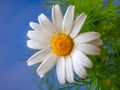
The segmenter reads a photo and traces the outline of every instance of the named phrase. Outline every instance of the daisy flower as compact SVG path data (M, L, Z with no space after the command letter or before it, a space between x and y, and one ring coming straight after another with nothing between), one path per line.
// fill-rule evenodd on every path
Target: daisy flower
M70 5L67 9L65 14L63 18L63 16L60 8L59 5L53 5L52 8L52 22L43 14L39 15L38 18L39 24L32 22L30 22L30 26L33 30L28 31L27 36L31 39L27 41L27 45L29 48L39 50L39 51L29 58L27 62L28 65L33 65L42 62L36 71L39 76L42 77L51 69L52 69L55 64L57 64L56 67L57 76L58 80L61 84L65 84L66 80L70 83L73 83L74 81L74 71L79 77L84 78L88 77L87 76L87 73L85 69L86 68L92 68L93 64L89 58L88 59L87 55L99 55L100 53L100 49L97 47L101 45L102 45L102 41L100 38L100 34L96 32L87 32L79 34L80 31L87 17L88 16L84 13L80 14L74 21L74 15L75 7Z

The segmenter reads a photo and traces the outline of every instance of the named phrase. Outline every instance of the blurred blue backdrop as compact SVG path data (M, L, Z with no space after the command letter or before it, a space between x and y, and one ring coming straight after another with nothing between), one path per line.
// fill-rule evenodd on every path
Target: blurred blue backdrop
M49 0L44 1L46 0L0 0L0 90L39 90L33 76L33 71L30 70L32 70L31 67L27 66L26 61L28 57L32 55L32 51L28 48L26 46L26 40L28 39L26 36L27 31L30 29L29 24L30 21L38 22L37 19L38 15L42 12L46 14L48 17L50 14L50 8L43 3Z

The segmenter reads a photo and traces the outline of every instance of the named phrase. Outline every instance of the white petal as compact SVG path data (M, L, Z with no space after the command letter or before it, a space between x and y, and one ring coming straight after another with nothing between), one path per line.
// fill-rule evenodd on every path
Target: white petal
M31 39L37 41L39 41L43 43L50 43L51 41L51 37L42 32L38 31L28 31L27 36Z
M75 43L83 43L92 41L96 39L99 39L100 38L100 34L96 32L85 32L87 33L83 33L77 36L74 40Z
M42 30L40 24L32 22L29 23L29 24L32 29L40 31L38 30Z
M46 29L46 32L52 36L56 34L57 33L56 29L49 19L43 14L41 14L38 18L41 26L45 31Z
M88 44L82 43L84 44L75 44L76 49L77 49L84 53L88 55L100 55L100 49L97 47L93 45L89 44Z
M74 53L70 56L72 56L73 67L75 72L78 76L82 78L86 78L87 76L86 70L85 69L81 63L79 58L77 54L76 56L76 53Z
M103 43L101 39L98 39L94 40L90 42L87 42L94 45L99 46L103 45Z
M74 11L75 7L73 6L69 6L67 10L63 19L63 22L62 27L63 33L68 34L70 33L72 26L74 18Z
M42 62L42 64L38 67L37 71L36 71L39 76L43 76L44 75L51 69L52 69L55 64L56 64L57 60L57 56L55 56L52 52L49 57L45 60Z
M53 23L56 27L59 32L63 31L62 30L62 24L63 18L61 10L58 4L57 5L53 5L52 8L52 19Z
M64 57L60 57L57 63L57 65L56 70L58 79L61 84L65 84L65 58Z
M71 33L70 34L70 35L73 39L80 31L87 17L87 15L83 13L79 15L73 24L73 28Z
M89 58L84 54L77 50L75 51L75 55L77 59L78 61L79 59L79 61L84 67L91 68L93 67L93 64Z
M93 63L91 61L86 55L81 52L79 52L79 55L81 62L83 65L84 66L88 68L92 68L93 67Z
M66 78L69 83L73 83L74 82L73 69L73 64L70 56L67 56L66 59Z
M44 77L44 73L43 75L40 75L40 78L43 78Z
M39 63L44 60L45 60L46 57L50 54L51 50L52 49L49 48L39 51L33 55L27 60L27 64L29 65L33 65Z
M39 49L37 50L47 48L51 46L49 44L41 43L37 41L32 40L28 40L27 42L27 46L32 49Z

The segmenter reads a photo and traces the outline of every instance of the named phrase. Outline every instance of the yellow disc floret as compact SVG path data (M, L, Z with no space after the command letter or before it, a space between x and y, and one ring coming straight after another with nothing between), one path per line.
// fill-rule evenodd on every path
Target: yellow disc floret
M66 55L70 54L71 51L73 47L73 41L71 37L67 35L63 34L59 34L55 36L54 36L51 42L52 50L53 52L59 56L68 56Z

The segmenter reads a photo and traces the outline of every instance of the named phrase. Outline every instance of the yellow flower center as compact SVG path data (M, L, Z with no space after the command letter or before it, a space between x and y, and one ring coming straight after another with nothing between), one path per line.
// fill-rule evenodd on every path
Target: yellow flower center
M73 41L70 36L63 34L59 34L55 36L54 36L51 42L52 50L53 52L59 56L68 56L66 55L70 54L71 51L73 47Z

